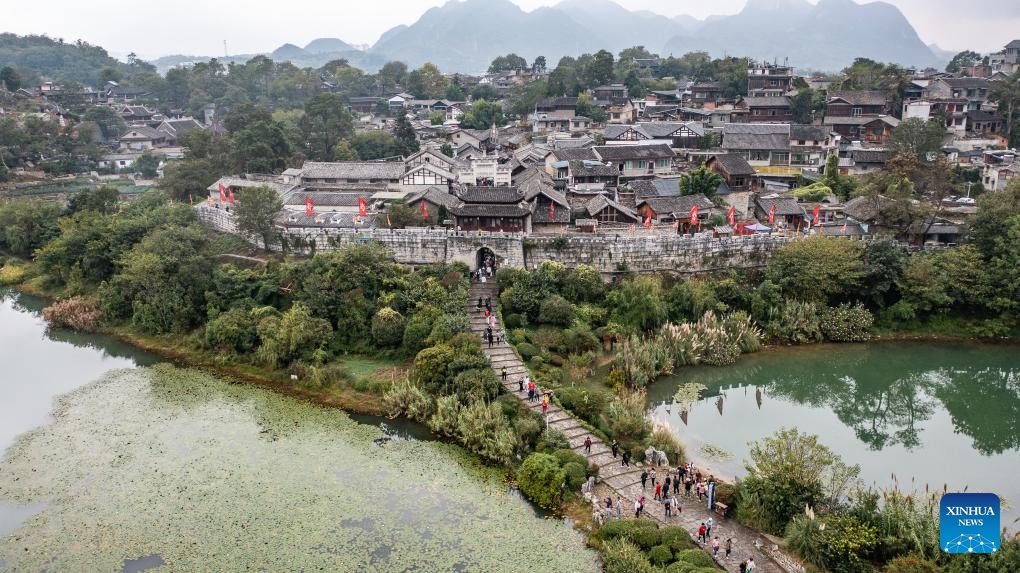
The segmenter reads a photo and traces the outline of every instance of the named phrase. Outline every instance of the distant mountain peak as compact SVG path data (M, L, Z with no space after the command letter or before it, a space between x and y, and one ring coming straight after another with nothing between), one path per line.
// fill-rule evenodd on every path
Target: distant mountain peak
M337 38L317 38L307 44L304 48L305 51L313 54L334 53L347 51L355 49L353 46Z

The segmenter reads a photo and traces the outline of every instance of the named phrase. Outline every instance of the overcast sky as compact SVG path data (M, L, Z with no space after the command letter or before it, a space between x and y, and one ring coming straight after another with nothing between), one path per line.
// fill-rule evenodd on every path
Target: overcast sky
M248 0L243 2L216 0L176 0L172 2L125 2L121 0L55 0L35 1L21 0L15 10L6 10L0 30L22 34L44 34L69 41L81 39L104 47L118 58L133 51L145 59L167 54L218 55L224 52L223 40L231 54L268 52L287 42L303 46L316 37L336 37L353 44L373 44L385 30L400 24L412 24L427 8L442 4L446 0L370 0L366 2L324 2L320 0ZM925 43L935 43L946 50L974 49L983 52L999 50L1006 42L1020 37L1020 0L981 0L973 2L954 0L887 0L901 9ZM626 8L651 10L668 16L687 14L700 18L713 14L731 14L740 11L746 0L615 0ZM560 0L512 0L526 10L556 3ZM498 23L487 23L492 26L498 31Z

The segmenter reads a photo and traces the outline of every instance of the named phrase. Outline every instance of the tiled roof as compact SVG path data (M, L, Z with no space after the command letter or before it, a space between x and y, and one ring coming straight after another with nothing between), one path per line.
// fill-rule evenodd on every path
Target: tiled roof
M414 204L423 199L432 204L445 206L449 209L460 204L460 200L455 196L444 189L436 187L430 187L425 190L409 195L404 201L409 205Z
M760 107L790 107L790 100L785 96L768 96L764 97L750 97L742 98L749 108Z
M575 138L570 138L554 139L552 142L552 147L557 150L582 148L591 146L594 142L592 138L586 135L582 135L581 137Z
M533 223L569 223L571 218L571 212L564 199L563 203L558 202L553 214L553 218L549 218L549 210L547 205L541 204L537 201L531 204L532 219Z
M578 161L569 161L569 170L573 177L609 177L618 176L619 172L617 168L613 166L608 166L600 162L593 160Z
M553 153L557 160L563 161L578 160L583 160L588 159L593 160L597 159L594 149L589 147L584 148L578 148L556 149Z
M773 203L776 207L775 214L780 216L791 215L806 215L803 209L798 203L796 199L792 197L757 197L756 202L761 209L767 213L771 210Z
M313 204L317 207L336 207L343 206L347 207L358 206L358 198L363 198L367 201L371 194L343 193L306 191L291 194L288 198L285 204L293 206L305 205L306 201L306 197L311 197Z
M851 105L874 106L883 106L887 104L887 97L885 92L880 90L850 90L846 91L835 91L829 93L828 103L832 103L836 100L842 100Z
M635 126L624 124L609 124L604 127L603 136L605 140L614 140L619 138L624 134L632 130L633 130L642 135L647 136L643 131L635 129Z
M652 197L666 197L679 195L678 179L663 179L649 180L638 180L630 182L629 186L633 193L636 201Z
M523 200L523 193L516 187L507 186L493 187L488 187L466 186L458 193L458 197L466 203L491 204L506 204L517 203Z
M695 195L668 197L652 197L646 198L637 202L636 206L639 207L643 204L649 206L659 217L669 214L685 215L689 213L692 207L696 204L700 210L712 209L715 205L702 194L696 194Z
M731 176L742 175L752 175L756 172L745 159L739 155L733 154L720 154L709 158L718 162L725 172Z
M743 123L735 124L726 124L723 128L723 139L721 147L724 149L737 150L789 150L790 130L790 124Z
M990 80L985 78L969 77L962 77L960 78L948 78L943 80L948 85L953 88L962 89L989 88L991 84Z
M829 130L823 126L813 125L790 124L790 139L794 141L805 140L823 141L829 136Z
M297 189L297 186L293 184L285 184L274 181L263 181L226 176L222 177L212 184L207 187L207 191L213 192L217 192L220 183L227 187L241 188L265 186L274 189L279 195L283 196L287 193Z
M855 162L862 163L885 163L891 155L891 152L884 150L878 150L860 149L858 150L852 150L850 153L851 157Z
M965 113L970 121L1002 121L1004 117L997 113L980 110L972 110Z
M303 179L369 179L390 180L399 179L404 173L404 162L304 162L302 175Z
M587 202L584 208L590 217L593 217L608 207L616 210L625 216L636 222L640 220L640 216L633 210L605 197L604 195L598 195Z
M594 147L595 151L603 161L621 161L639 159L655 159L672 158L676 156L675 152L667 144L655 144L653 145L624 145L604 146Z
M457 216L480 217L524 217L531 211L520 204L462 204L448 209L451 213Z

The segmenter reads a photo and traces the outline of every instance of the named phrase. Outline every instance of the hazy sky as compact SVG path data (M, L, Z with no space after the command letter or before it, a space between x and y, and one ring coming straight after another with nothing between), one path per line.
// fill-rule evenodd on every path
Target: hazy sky
M301 46L318 37L336 37L354 44L373 44L385 30L400 24L412 24L427 8L442 4L446 0L370 0L366 2L325 2L321 0L248 0L243 2L216 0L176 0L172 2L126 2L122 0L51 0L37 1L21 0L15 10L6 10L0 31L42 34L70 41L81 39L104 47L118 57L133 51L146 58L169 54L218 55L223 53L225 39L230 54L268 52L287 42ZM935 43L946 50L974 49L983 52L999 50L1006 42L1020 37L1020 0L980 0L972 3L955 0L887 0L901 9L925 43ZM699 18L712 14L729 14L739 12L746 0L615 0L629 9L646 9L670 16L686 13ZM512 0L526 10L556 3L560 0ZM500 23L488 23L497 33Z

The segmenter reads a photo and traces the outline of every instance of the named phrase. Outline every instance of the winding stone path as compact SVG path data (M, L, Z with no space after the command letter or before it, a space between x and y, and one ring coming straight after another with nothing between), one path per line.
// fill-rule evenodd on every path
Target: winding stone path
M718 536L723 547L727 538L733 538L733 550L729 560L722 560L722 548L717 562L728 571L737 572L739 563L751 557L755 559L757 573L799 573L804 570L796 561L773 548L773 541L733 520L710 513L704 502L699 502L696 497L688 499L681 498L681 516L665 518L663 505L653 499L654 488L642 489L640 475L648 467L634 462L628 467L623 466L619 458L614 458L609 446L582 426L579 421L554 403L550 403L546 418L548 425L563 432L574 451L584 456L599 468L600 483L595 490L603 497L610 495L623 504L622 515L629 518L633 516L634 501L644 495L646 499L645 517L653 519L661 525L676 525L685 528L694 539L698 527L710 517L715 518L711 536ZM481 345L497 376L505 366L508 376L503 384L509 393L518 397L529 409L541 413L541 400L528 403L527 392L518 392L518 383L529 371L508 343L494 344L490 349L486 341ZM478 299L490 298L494 309L498 300L498 290L494 280L484 283L475 283L471 286L467 310L473 332L480 338L485 331L486 323L483 310L477 308ZM591 453L585 453L584 444L586 436L592 439ZM656 469L660 479L664 479L666 467Z

